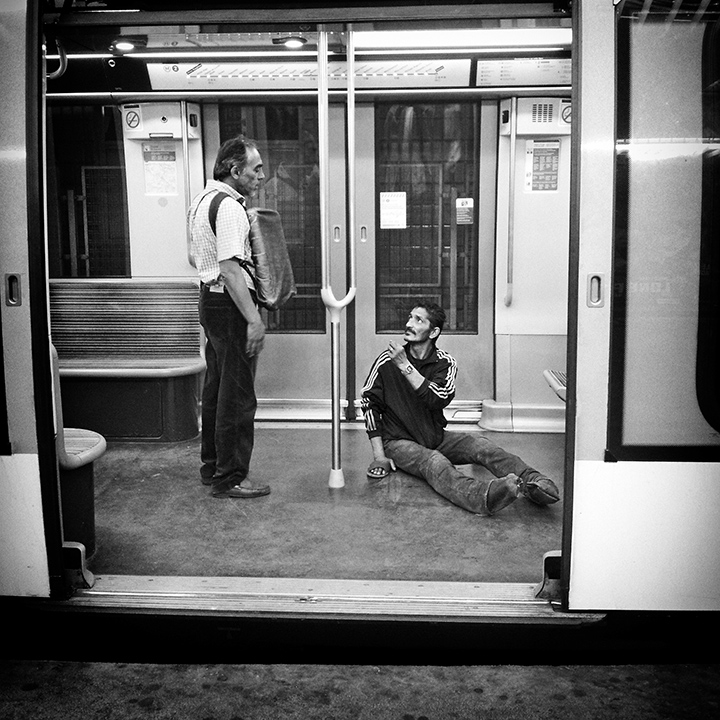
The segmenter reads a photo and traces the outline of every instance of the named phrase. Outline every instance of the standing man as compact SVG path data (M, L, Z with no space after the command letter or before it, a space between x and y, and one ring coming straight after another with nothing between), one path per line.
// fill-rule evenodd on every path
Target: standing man
M444 325L445 313L438 304L421 302L413 308L406 325L403 345L391 340L387 349L375 360L362 391L362 408L374 458L366 474L375 483L397 467L426 481L440 494L451 502L474 513L492 515L511 503L521 494L541 506L559 501L559 491L551 480L527 465L518 457L495 445L482 435L447 431L443 410L454 398L457 364L453 357L435 346ZM491 480L479 479L462 473L454 465L471 464L484 465L496 478Z
M247 476L254 444L254 421L257 404L254 383L257 358L263 347L265 330L256 302L253 277L239 262L252 260L245 200L254 196L264 176L261 156L253 142L239 136L223 143L218 152L213 172L213 178L193 201L188 212L188 223L193 258L201 281L199 317L207 339L206 350L207 367L202 396L201 477L203 484L211 485L213 498L252 498L270 494L270 486L253 483ZM218 206L214 233L209 219L210 203L219 191L228 195Z

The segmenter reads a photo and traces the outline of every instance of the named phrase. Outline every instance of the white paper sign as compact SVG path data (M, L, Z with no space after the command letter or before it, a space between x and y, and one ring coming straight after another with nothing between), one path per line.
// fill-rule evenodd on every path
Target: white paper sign
M178 195L178 181L175 148L173 142L143 142L143 157L146 195Z
M458 225L469 224L473 224L474 219L474 215L473 211L474 207L474 202L473 198L456 198L456 222Z
M407 228L407 217L406 196L406 192L380 192L380 225L381 229L403 229Z

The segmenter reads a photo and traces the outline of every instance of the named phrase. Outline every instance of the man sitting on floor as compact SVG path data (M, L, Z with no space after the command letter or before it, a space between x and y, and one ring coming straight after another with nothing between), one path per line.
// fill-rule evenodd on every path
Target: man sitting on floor
M438 304L423 302L414 307L407 322L402 344L390 341L388 348L374 362L362 391L362 408L374 458L366 474L375 483L397 468L424 479L440 494L453 503L472 512L490 515L509 505L521 494L540 506L555 503L560 499L558 488L550 479L479 434L445 431L446 421L443 410L454 398L457 367L455 359L435 345L444 325L446 314ZM465 474L454 466L465 464L481 464L494 475L495 479L481 479Z

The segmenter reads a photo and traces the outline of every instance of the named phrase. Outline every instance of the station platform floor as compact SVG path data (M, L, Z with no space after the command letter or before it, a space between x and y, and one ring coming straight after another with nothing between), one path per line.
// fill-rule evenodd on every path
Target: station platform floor
M283 665L96 663L26 660L0 662L0 716L5 720L73 720L77 718L182 720L315 720L550 720L707 720L720 714L720 665L674 665L487 666Z

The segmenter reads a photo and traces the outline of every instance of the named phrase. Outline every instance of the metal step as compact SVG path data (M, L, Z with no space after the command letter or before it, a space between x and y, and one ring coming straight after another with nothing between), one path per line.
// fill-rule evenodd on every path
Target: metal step
M93 588L79 590L65 604L69 607L107 611L111 610L156 613L179 613L192 615L278 617L308 617L338 619L461 621L465 622L582 625L599 621L604 615L562 612L557 603L536 597L538 586L528 583L488 583L277 578L173 577L96 575Z

